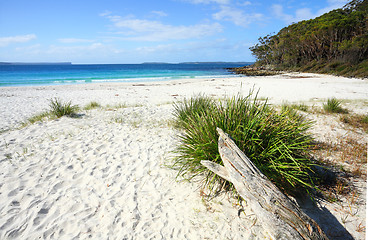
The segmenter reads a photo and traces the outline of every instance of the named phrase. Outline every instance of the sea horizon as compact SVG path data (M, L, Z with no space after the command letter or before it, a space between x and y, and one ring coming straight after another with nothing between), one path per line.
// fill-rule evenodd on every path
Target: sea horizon
M181 79L212 78L226 77L233 74L226 69L228 68L239 67L252 64L251 62L187 62L177 63L155 62L149 62L126 64L76 64L69 62L35 62L31 63L21 62L0 62L0 87L15 86L39 86L58 85L81 84L108 82L148 82L165 81Z
M254 63L255 62L239 61L196 61L174 62L159 62L151 61L147 62L129 63L77 63L66 61L60 61L50 62L44 61L36 62L30 62L24 61L26 62L19 61L21 62L4 61L0 61L0 66L3 65L128 65L149 64L245 64L249 65Z

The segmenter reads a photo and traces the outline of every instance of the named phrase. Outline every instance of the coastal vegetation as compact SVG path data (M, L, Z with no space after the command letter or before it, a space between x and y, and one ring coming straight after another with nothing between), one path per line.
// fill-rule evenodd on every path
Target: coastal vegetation
M49 104L50 108L50 113L58 118L59 118L63 116L72 116L76 114L76 111L80 108L76 105L72 105L71 102L72 101L64 102L58 98L55 98L51 99Z
M46 111L45 111L28 118L27 122L31 124L41 121L46 118L50 118L51 117L50 112ZM25 126L28 124L24 123L22 124Z
M250 48L252 54L257 60L254 66L270 66L275 70L289 70L307 72L315 72L342 75L352 77L368 77L368 0L353 0L342 8L331 11L317 18L292 24L282 29L276 35L269 35L259 38L259 42L254 46Z
M268 105L266 101L258 101L256 95L254 99L251 94L245 97L239 96L217 101L210 97L203 95L198 95L174 104L174 114L176 121L176 126L181 132L178 146L175 152L177 155L174 162L174 168L178 169L178 175L188 179L192 179L198 176L202 176L201 181L212 190L216 191L216 187L226 187L231 188L231 184L220 178L200 164L200 160L209 160L222 165L222 161L218 151L218 135L216 130L218 126L231 136L239 147L267 177L283 191L289 194L296 194L314 188L314 180L310 173L314 163L309 156L308 152L311 145L312 138L307 132L311 126L311 122L306 120L299 115L289 109L278 112Z
M87 104L84 108L84 110L90 110L98 108L102 107L101 106L98 102L94 101L91 101L91 102Z
M173 126L179 130L178 144L174 152L175 156L173 166L178 172L177 176L184 179L200 181L203 187L213 192L225 189L234 191L232 184L208 170L201 164L201 160L208 160L223 165L218 149L218 135L216 131L217 126L229 134L239 147L265 175L285 193L296 196L304 192L324 198L331 202L339 200L341 196L357 191L349 178L366 177L366 144L364 140L364 132L368 133L368 114L356 114L341 104L350 101L333 98L328 99L323 102L321 107L311 106L304 103L284 103L280 105L271 106L265 101L251 95L245 97L239 96L220 100L201 94L178 102L174 103L174 122ZM314 139L315 135L311 136L315 124L321 124L320 120L327 116L332 123L340 126L342 131L346 131L346 137L340 139L336 142L328 139L322 141Z
M33 124L37 122L42 121L46 119L54 119L59 118L63 116L75 116L77 111L79 110L79 106L77 105L73 105L72 106L71 101L65 102L57 98L54 98L49 100L49 110L36 114L31 117L27 119L27 121L22 123L23 128L24 127L30 124Z
M340 120L344 123L349 125L355 128L360 128L364 130L364 131L368 133L368 114L351 114L347 115L344 115L340 117Z
M326 112L331 113L347 113L349 112L345 109L341 107L341 101L335 98L331 98L327 100L327 102L323 104L323 108Z

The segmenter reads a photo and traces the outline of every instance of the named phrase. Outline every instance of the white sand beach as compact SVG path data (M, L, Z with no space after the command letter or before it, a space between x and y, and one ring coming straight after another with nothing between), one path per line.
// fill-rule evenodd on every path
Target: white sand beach
M332 97L346 100L343 106L356 113L368 113L368 80L354 79L314 74L289 73L270 77L240 77L212 79L197 79L139 83L118 83L25 87L4 87L0 89L0 239L217 239L263 239L262 223L256 221L247 206L239 206L237 201L226 193L208 200L197 182L177 181L176 171L168 168L177 139L178 132L169 124L172 117L172 102L201 93L220 98L239 94L247 95L251 89L259 90L258 97L269 98L270 104L293 103L304 103L310 106L320 107L325 100ZM351 179L357 189L354 196L343 196L341 201L332 203L320 200L315 207L306 201L301 207L318 222L331 239L366 239L366 176ZM80 110L77 118L63 117L59 119L40 122L20 127L29 117L48 109L49 100L54 97L83 106L94 100L104 107L91 110ZM312 132L317 140L335 142L351 134L367 145L367 133L347 127L337 120L336 116L311 116L316 122ZM351 167L355 164L349 162L344 164ZM329 161L336 164L334 159Z

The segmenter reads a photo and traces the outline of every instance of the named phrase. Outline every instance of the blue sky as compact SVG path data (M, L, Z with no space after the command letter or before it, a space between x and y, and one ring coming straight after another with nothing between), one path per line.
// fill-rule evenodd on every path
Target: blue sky
M310 1L296 0L278 0L274 1L262 0L132 0L0 0L0 61L23 62L57 62L64 61L76 63L130 63L153 62L220 61L254 61L249 48L257 43L257 39L271 33L276 33L284 27L292 23L313 18L334 9L344 6L349 1L343 0L314 0Z

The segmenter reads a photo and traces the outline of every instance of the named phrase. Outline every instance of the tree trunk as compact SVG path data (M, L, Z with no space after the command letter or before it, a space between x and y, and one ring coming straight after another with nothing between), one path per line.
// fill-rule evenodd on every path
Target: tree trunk
M316 222L299 209L300 208L285 195L270 181L259 170L235 144L228 134L224 133L221 129L217 128L219 135L219 152L224 164L224 166L205 160L200 163L216 174L233 183L237 191L250 207L264 227L265 231L272 239L328 239Z

